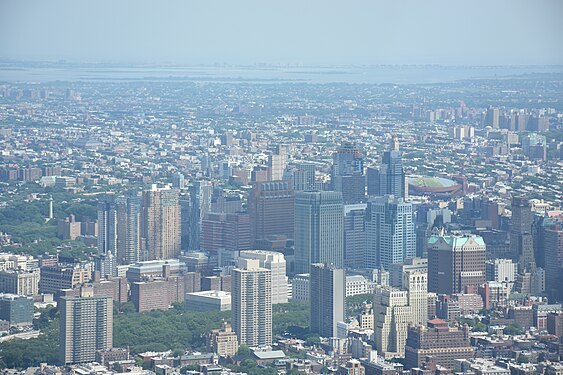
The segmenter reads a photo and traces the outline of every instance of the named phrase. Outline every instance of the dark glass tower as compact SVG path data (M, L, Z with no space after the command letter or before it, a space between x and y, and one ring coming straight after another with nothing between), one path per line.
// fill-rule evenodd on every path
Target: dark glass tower
M331 177L332 185L332 190L341 192L344 204L351 204L365 201L365 191L366 183L363 168L364 160L362 150L351 143L343 143L339 149L333 154L333 164Z
M403 168L401 152L399 150L399 144L397 135L393 135L391 142L391 148L389 151L385 151L383 157L382 164L380 168L380 195L387 195L385 194L393 195L400 198L405 198L406 194L405 183L405 176Z

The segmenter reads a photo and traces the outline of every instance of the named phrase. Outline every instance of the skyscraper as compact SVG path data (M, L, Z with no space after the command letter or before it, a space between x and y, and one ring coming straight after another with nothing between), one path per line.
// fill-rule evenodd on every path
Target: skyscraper
M550 302L563 301L563 288L560 287L563 285L563 223L559 222L560 223L555 223L544 230L545 264L545 281L546 289Z
M331 177L333 191L334 190L342 193L343 202L346 204L358 203L365 200L365 178L363 168L363 158L362 151L355 145L351 143L343 143L339 149L333 155L333 163Z
M377 286L375 290L373 305L375 346L376 350L387 358L396 357L403 357L405 350L405 344L407 337L408 323L413 321L412 307L408 303L408 291L404 291L393 288Z
M532 232L533 214L529 200L525 197L513 197L512 204L512 215L510 227L510 242L511 252L516 261L518 260L520 271L531 268L535 265L533 239Z
M443 233L431 236L428 241L428 288L430 292L434 292L440 294L446 294L465 293L467 288L471 288L476 292L479 286L485 283L485 271L486 249L485 242L481 236L473 235L447 235Z
M344 269L335 268L333 265L328 265L320 263L311 264L310 271L310 319L311 331L317 333L323 337L337 337L337 322L344 321L345 315L345 285L346 281Z
M343 208L341 192L324 191L318 192L300 192L295 195L295 229L294 233L295 247L295 265L296 273L308 273L311 263L325 263L332 264L339 269L344 266Z
M189 186L190 202L189 207L188 250L199 250L200 246L200 242L201 224L204 217L210 210L213 187L210 181L196 181L191 185Z
M272 279L272 304L287 303L288 301L288 292L286 274L286 261L284 255L280 252L260 250L245 250L240 252L239 259L254 259L259 261L260 267L268 269L271 271Z
M105 255L112 252L115 255L117 248L117 209L114 196L108 196L98 203L98 255Z
M282 145L277 145L273 153L268 156L268 180L273 181L282 180L285 169L287 162L287 155L286 146Z
M422 325L426 325L428 314L428 277L427 272L423 272L412 270L408 270L403 273L403 285L407 292L408 303L411 307L412 317L412 323Z
M364 203L359 203L361 204L344 205L344 263L346 267L357 269L365 267L365 217L365 213L367 205Z
M237 333L239 344L245 344L249 346L258 346L271 345L272 341L272 274L270 270L260 267L260 261L253 259L243 259L239 260L238 268L232 269L232 322L233 330Z
M381 268L388 270L391 265L397 263L401 263L404 259L416 256L416 241L414 229L413 214L413 208L411 203L405 203L403 199L388 195L388 196L372 198L368 203L366 214L366 252L366 268Z
M293 171L293 186L294 190L299 191L309 191L314 190L315 184L315 173L316 169L315 164L309 163L302 163L297 165Z
M288 238L293 238L294 232L294 210L295 194L289 181L272 181L268 182L257 182L248 196L248 210L250 217L252 238L255 243L258 240L278 235L284 235Z
M141 260L140 247L140 204L138 196L136 192L131 192L116 198L117 212L117 260L119 264L130 264L135 263Z
M113 343L113 303L111 297L94 297L89 294L84 294L80 297L62 297L59 303L60 315L60 363L69 364L91 362L95 361L97 350L102 350L111 348Z
M384 152L381 165L380 165L378 170L370 169L368 179L369 184L368 189L371 195L393 195L399 198L405 198L407 194L405 175L403 168L401 153L399 149L399 143L397 135L395 134L391 138L390 150Z
M180 254L180 209L178 199L178 191L170 188L158 188L154 184L150 190L143 191L142 197L141 214L141 235L143 256L145 260L166 259L176 257Z

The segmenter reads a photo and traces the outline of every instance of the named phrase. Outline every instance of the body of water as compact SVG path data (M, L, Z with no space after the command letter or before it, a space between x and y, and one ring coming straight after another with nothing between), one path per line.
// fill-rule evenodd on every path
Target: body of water
M226 67L219 66L157 67L138 66L130 67L120 67L88 65L63 64L59 67L52 63L47 66L35 65L27 65L19 66L15 64L0 64L0 82L27 82L42 83L56 81L191 81L200 82L245 82L262 83L285 82L373 84L389 83L404 84L424 84L480 78L497 78L515 76L526 74L545 74L554 73L563 74L563 66L515 66L481 67L417 66L381 66L359 67Z

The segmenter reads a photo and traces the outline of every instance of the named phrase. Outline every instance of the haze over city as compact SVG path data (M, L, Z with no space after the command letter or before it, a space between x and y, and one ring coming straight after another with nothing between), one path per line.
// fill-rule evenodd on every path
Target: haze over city
M0 375L563 375L563 1L484 0L468 1L296 1L0 0Z
M559 0L437 1L297 1L182 1L176 0L160 2L141 0L109 1L69 1L57 0L45 2L3 0L0 4L0 57L14 59L144 63L207 64L219 63L250 64L254 63L325 65L353 64L527 65L563 65L563 51L560 44L563 33L563 4Z

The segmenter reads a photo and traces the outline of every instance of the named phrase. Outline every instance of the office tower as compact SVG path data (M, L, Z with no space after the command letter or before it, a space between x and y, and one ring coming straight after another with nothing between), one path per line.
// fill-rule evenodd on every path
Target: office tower
M147 260L175 258L180 254L180 211L178 199L178 191L170 188L158 188L154 184L151 189L143 191L142 195L141 214L141 243L143 258Z
M386 358L398 357L402 357L404 354L407 335L408 323L413 321L412 307L408 305L408 292L393 288L377 286L375 290L373 305L374 315L374 326L375 346L376 350Z
M271 181L269 182L259 182L255 184L248 197L248 210L251 222L252 238L255 243L258 240L267 238L272 236L283 235L289 238L293 238L294 234L294 210L295 194L289 181Z
M389 284L394 287L402 288L406 288L406 285L403 285L403 273L411 271L416 271L428 274L428 258L422 258L416 257L414 258L406 258L403 262L394 264L390 266L389 272L390 280Z
M510 226L510 246L514 259L518 260L520 271L533 267L532 263L535 263L532 230L533 214L529 200L525 197L513 197L512 204L512 216Z
M244 213L229 214L219 213L208 213L202 221L200 245L201 250L213 253L215 255L220 256L219 266L227 265L237 256L233 255L238 251L252 249L251 230L250 218L248 214Z
M271 297L272 295L272 304L287 303L288 301L288 291L286 273L286 261L284 255L281 253L272 251L256 250L246 250L241 252L240 250L239 259L253 259L259 261L259 266L270 270L272 280L271 284L272 288Z
M345 315L345 271L329 264L316 263L311 265L310 270L310 321L311 331L317 333L323 337L337 337L337 322L344 321Z
M240 344L245 344L252 347L261 346L269 346L272 342L272 298L271 291L272 275L270 270L259 267L259 260L249 259L240 259L238 267L232 270L232 326L237 335Z
M344 263L347 268L357 269L365 267L365 226L364 221L367 204L361 204L347 205L344 206Z
M60 362L64 364L86 363L95 361L97 350L104 350L112 347L113 339L113 305L112 298L108 297L94 297L84 293L81 297L62 297L59 302L60 318Z
M117 260L118 264L130 264L135 263L141 260L140 247L140 204L138 196L134 191L116 199L117 211Z
M188 246L188 250L200 250L200 239L201 223L206 214L210 211L212 193L214 189L210 181L196 181L191 185L189 187L190 200L189 209L189 226L188 235L189 239Z
M357 146L351 143L343 143L339 149L333 155L333 163L331 175L332 189L342 193L343 203L348 204L359 203L365 200L365 178L363 168L363 153Z
M242 206L242 201L239 195L226 195L224 190L219 187L214 187L211 202L210 211L216 213L237 213L243 211Z
M413 258L416 254L416 241L414 229L413 212L413 208L411 203L405 203L403 199L392 196L386 196L382 197L371 198L367 205L365 226L366 236L366 268L382 268L388 271L392 264L403 262L407 258Z
M33 298L25 296L20 296L13 294L0 294L0 320L9 322L9 326L31 326L33 321L34 309Z
M447 235L443 232L438 235L431 236L428 241L428 291L444 294L466 293L469 288L476 292L479 286L485 282L485 271L486 247L482 237L475 235L457 235L455 234Z
M315 176L316 168L315 164L307 163L301 163L296 165L293 171L293 186L294 190L299 191L310 191L315 190Z
M295 195L295 231L294 235L295 247L295 267L296 273L308 273L311 263L323 263L332 264L338 268L342 268L344 264L344 253L343 208L341 192L321 191L322 192L300 192Z
M563 223L556 223L544 229L543 239L545 251L545 284L550 303L563 301L563 227Z
M399 149L399 143L397 135L394 134L391 140L390 149L384 152L381 165L380 165L378 170L372 169L369 172L368 181L370 185L368 189L370 195L376 195L380 196L385 195L393 195L399 198L406 198L407 194L407 189L405 175L403 168L401 153Z
M273 153L268 156L268 181L275 181L282 180L285 169L287 162L287 153L286 146L282 145L277 145Z
M405 349L405 369L421 368L428 356L431 356L435 363L448 369L453 370L455 365L455 360L472 358L474 353L470 340L470 332L469 328L466 324L462 328L454 327L449 327L446 321L439 319L433 319L428 322L428 326L413 326L409 327Z
M108 196L98 203L98 255L106 255L109 253L116 254L117 246L117 210L114 196Z
M414 271L405 271L403 274L403 286L408 292L407 296L408 298L408 305L411 306L412 312L412 323L417 324L426 325L428 314L428 277L427 272L422 272L412 270Z
M486 280L510 284L511 285L515 282L517 273L517 264L510 259L496 259L492 260L488 260L486 263Z

